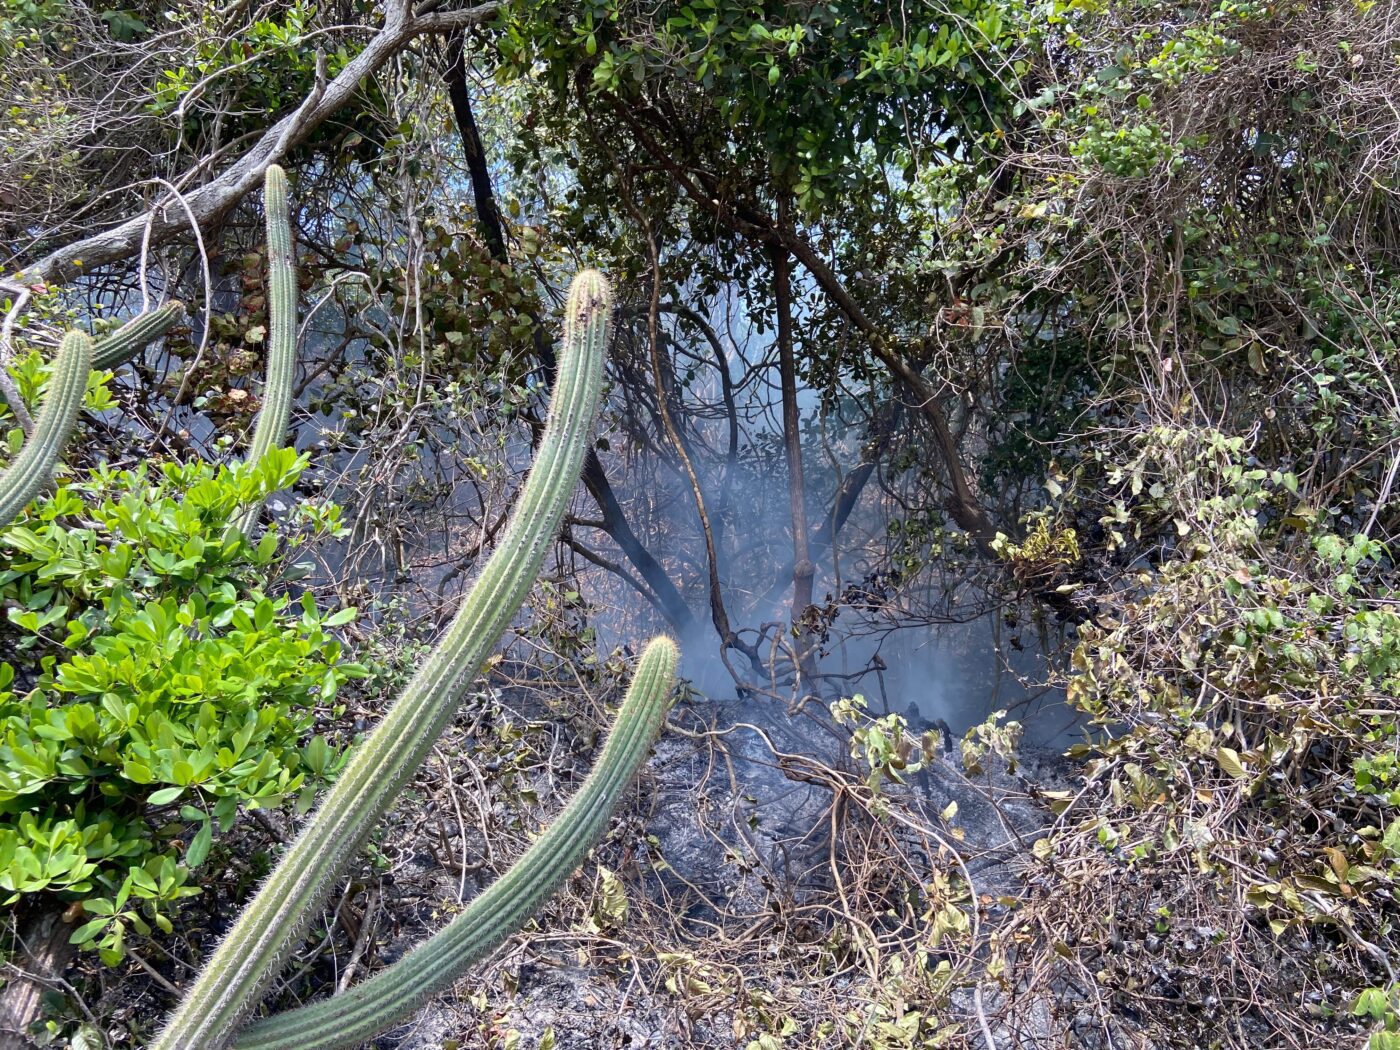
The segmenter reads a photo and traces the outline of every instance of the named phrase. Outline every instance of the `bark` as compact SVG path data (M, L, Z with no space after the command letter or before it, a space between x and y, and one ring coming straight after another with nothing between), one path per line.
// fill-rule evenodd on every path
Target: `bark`
M42 997L45 990L61 979L77 949L68 942L73 927L64 920L64 909L51 908L33 913L19 921L22 928L17 937L19 950L6 968L6 984L0 992L0 1050L23 1050L34 1045L27 1036L31 1026L40 1019Z
M508 259L504 231L496 201L486 156L472 108L466 76L466 66L462 35L457 31L448 40L448 66L445 76L449 98L461 140L471 182L478 224L492 258L503 263Z

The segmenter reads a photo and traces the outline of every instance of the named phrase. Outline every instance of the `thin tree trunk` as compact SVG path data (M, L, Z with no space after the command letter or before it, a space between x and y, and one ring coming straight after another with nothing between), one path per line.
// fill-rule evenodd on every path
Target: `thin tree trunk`
M669 370L661 357L659 325L661 271L659 249L654 231L650 223L628 194L623 193L624 204L644 231L647 239L651 272L651 290L648 313L648 341L658 409L667 437L675 449L688 479L696 506L706 550L709 594L712 623L722 642L721 657L733 676L738 679L727 659L727 650L733 648L748 657L753 672L761 679L764 670L756 648L744 642L730 624L724 602L715 539L702 487L689 450L670 410Z
M783 432L793 544L793 586L792 619L797 634L800 654L807 651L806 632L799 627L812 601L815 567L810 557L808 535L795 362L792 336L790 258L785 246L774 246L770 249L777 316L777 340L779 353Z
M448 66L445 76L449 98L460 137L471 181L478 223L492 258L500 263L508 259L503 227L495 200L488 164L472 108L466 77L466 66L462 32L450 35L447 45Z
M75 954L76 948L68 942L73 927L64 920L64 908L54 907L31 913L18 921L17 950L4 970L5 984L0 993L0 1050L24 1050L35 1045L27 1036L32 1025L40 1019L42 999L45 990L62 977Z
M682 638L694 629L694 615L663 567L632 530L595 450L589 450L581 479L602 513L602 529L611 537L653 593L656 605ZM444 75L471 180L478 225L492 259L506 265L509 260L502 223L479 130L472 110L461 34L455 34L448 40L448 66ZM557 368L557 357L550 333L535 314L530 314L533 346L547 382L552 385Z
M673 313L699 330L711 347L715 355L716 369L719 377L727 427L727 444L723 476L721 481L714 526L717 545L724 546L724 530L731 521L733 512L733 488L737 470L740 429L733 379L724 347L713 327L696 312L682 303L663 303L660 309Z
M833 545L853 510L889 443L903 410L903 405L895 400L889 400L880 407L870 425L861 459L854 469L845 474L832 496L829 509L809 536L809 556L815 567ZM765 595L762 608L772 608L787 588L794 566L790 562L778 572L776 581Z

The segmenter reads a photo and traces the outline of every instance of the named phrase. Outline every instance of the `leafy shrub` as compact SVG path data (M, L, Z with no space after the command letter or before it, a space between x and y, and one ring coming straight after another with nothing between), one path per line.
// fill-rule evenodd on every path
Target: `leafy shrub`
M61 485L0 534L0 598L7 620L0 627L0 761L0 885L8 905L34 893L80 902L91 919L74 933L74 942L99 948L105 961L120 960L127 931L171 930L170 906L197 891L189 876L209 855L215 829L227 830L240 806L270 809L292 798L309 805L311 790L336 770L341 756L323 737L312 735L316 706L331 704L341 683L364 672L346 661L331 630L354 619L354 609L322 614L309 592L295 602L284 586L306 570L287 561L300 542L340 531L337 507L301 506L295 537L281 546L275 529L251 545L232 525L241 509L295 483L307 461L283 448L252 464L216 467L200 463L120 470L100 467Z
M1389 989L1379 988L1370 988L1363 991L1353 1009L1353 1015L1373 1021L1376 1027L1367 1044L1366 1050L1400 1050L1400 986L1394 986Z
M1294 1018L1307 1017L1307 1039L1337 1038L1349 998L1385 975L1397 949L1395 916L1400 897L1400 796L1396 775L1400 642L1393 559L1384 546L1364 535L1338 535L1333 519L1303 502L1295 476L1258 467L1247 442L1208 430L1159 428L1140 436L1141 456L1117 472L1122 489L1141 498L1106 522L1118 537L1135 525L1155 533L1163 516L1178 535L1178 550L1135 574L1096 624L1082 627L1068 684L1069 701L1107 732L1075 750L1089 757L1087 785L1073 798L1053 799L1061 820L1034 851L1064 876L1046 890L1046 910L1070 959L1113 936L1133 948L1101 960L1098 978L1119 1004L1138 1011L1165 1045L1190 1045L1239 1022L1259 1045L1272 1045L1274 1020L1309 988ZM1255 1013L1227 1001L1232 981L1247 981L1264 1009ZM1317 971L1327 974L1326 986L1306 984ZM1194 1003L1190 1012L1159 1004Z
M879 792L883 781L903 784L905 776L919 772L937 752L939 743L938 730L930 730L917 737L904 717L893 713L876 716L869 713L867 700L862 694L834 701L830 707L834 722L852 726L850 745L851 757L865 764L870 771L865 784L874 792Z

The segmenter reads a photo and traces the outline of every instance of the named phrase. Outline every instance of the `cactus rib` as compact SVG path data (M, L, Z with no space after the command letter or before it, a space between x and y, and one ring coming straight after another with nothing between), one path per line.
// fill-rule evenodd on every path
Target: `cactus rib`
M603 751L583 786L550 826L504 875L471 902L451 923L398 962L339 996L280 1014L250 1026L235 1039L234 1050L273 1050L292 1046L302 1050L324 1050L357 1045L409 1016L423 1001L445 990L525 923L605 833L611 814L657 737L670 704L678 655L674 642L658 636L646 648Z
M283 442L289 427L296 359L298 285L292 248L287 181L283 168L274 164L265 169L264 204L266 219L269 326L262 405L255 422L248 456L249 462L256 463L269 451ZM244 511L239 520L240 530L247 534L256 522L261 507L255 504Z
M418 767L454 713L461 695L523 602L559 528L582 468L600 401L611 301L607 282L593 270L575 277L566 308L565 345L537 457L503 537L438 645L365 741L356 749L319 808L208 961L154 1045L154 1050L219 1050L265 988L328 892L332 881Z
M92 357L92 340L82 332L69 332L63 339L52 370L49 388L40 409L34 431L8 468L0 476L0 527L9 524L51 479L58 460L71 435L83 403Z
M180 319L184 311L183 304L177 300L171 300L154 309L140 313L112 332L96 341L92 353L92 368L96 370L107 370L116 369L131 359L154 340L162 335Z

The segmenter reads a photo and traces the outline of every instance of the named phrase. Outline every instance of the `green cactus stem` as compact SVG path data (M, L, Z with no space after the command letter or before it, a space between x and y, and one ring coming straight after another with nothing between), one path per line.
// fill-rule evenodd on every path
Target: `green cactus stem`
M234 1039L235 1050L327 1050L358 1045L411 1015L427 999L446 990L524 924L551 895L605 833L612 814L662 728L673 690L678 653L671 639L659 636L647 646L598 762L574 798L513 866L445 927L398 962L342 994L253 1024Z
M459 706L460 699L526 597L556 535L581 471L600 401L612 296L602 275L587 270L574 279L567 304L564 343L545 428L535 462L502 538L438 645L365 741L356 749L319 808L223 940L153 1046L153 1050L222 1050L238 1023L253 1006L312 919L341 869L419 766Z
M172 300L153 309L140 313L112 332L96 340L93 348L92 367L96 370L113 370L125 364L154 340L165 334L184 314L183 304L177 300Z
M82 406L92 359L92 340L81 332L69 332L62 340L33 432L8 468L0 476L0 527L9 524L52 478L57 463L72 433Z
M283 168L274 164L267 167L264 186L268 269L269 334L267 342L266 369L261 408L256 418L248 456L250 462L257 462L270 450L281 445L287 434L291 411L296 360L298 288L292 244L287 182ZM246 535L255 524L261 507L253 504L239 518L239 529Z

